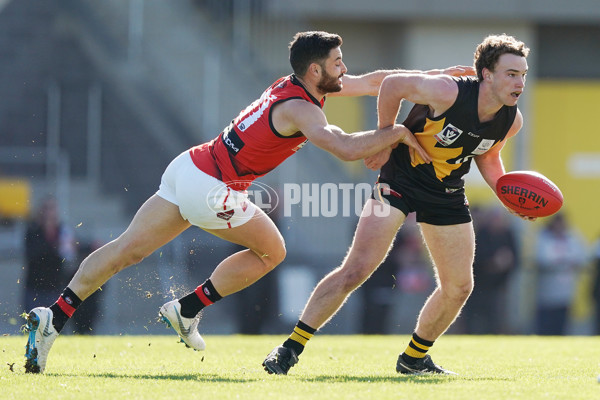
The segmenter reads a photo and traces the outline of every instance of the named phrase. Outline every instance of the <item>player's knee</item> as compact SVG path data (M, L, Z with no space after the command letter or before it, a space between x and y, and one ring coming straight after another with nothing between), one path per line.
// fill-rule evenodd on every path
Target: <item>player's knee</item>
M265 257L264 259L269 270L273 269L283 262L286 256L286 250L284 246L281 246L283 247L276 249L278 250L272 252Z
M260 255L263 262L268 271L272 270L277 266L282 263L286 256L287 252L284 240L281 237L279 242L271 247L268 251Z
M462 303L466 302L470 295L473 289L473 280L463 282L451 285L448 289L447 292L450 298L454 301L458 303Z
M343 277L343 290L346 292L350 292L354 290L360 286L370 275L369 271L359 267L346 264L342 267L340 267L340 271Z

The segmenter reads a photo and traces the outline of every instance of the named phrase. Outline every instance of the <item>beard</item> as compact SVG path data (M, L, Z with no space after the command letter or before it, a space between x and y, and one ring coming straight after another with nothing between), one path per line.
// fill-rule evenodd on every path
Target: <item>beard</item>
M335 77L329 74L323 69L323 75L321 79L317 85L317 89L323 93L331 93L338 92L342 90L342 85L338 81L339 77Z

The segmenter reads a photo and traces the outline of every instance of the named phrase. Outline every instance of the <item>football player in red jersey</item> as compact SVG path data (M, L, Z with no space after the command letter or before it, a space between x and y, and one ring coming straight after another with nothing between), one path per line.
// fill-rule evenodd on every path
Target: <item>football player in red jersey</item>
M360 76L346 75L347 69L342 59L341 36L324 32L303 32L296 34L290 45L290 60L294 73L278 80L265 91L260 98L246 108L214 140L185 151L173 160L163 174L159 190L142 205L124 233L86 258L54 305L32 309L28 315L29 338L26 349L26 372L44 372L48 353L59 332L81 303L114 275L129 266L137 263L193 225L197 226L218 237L247 248L228 257L219 264L205 282L183 298L166 303L159 309L163 320L173 327L186 345L196 350L204 350L205 344L197 328L199 310L250 285L281 263L286 254L284 240L272 220L246 197L245 189L258 177L264 175L297 151L306 140L344 160L360 160L398 143L404 143L428 163L429 157L406 128L397 124L381 129L348 134L336 126L329 124L322 110L326 95L352 96L377 95L382 80L394 71L377 71ZM469 67L453 67L443 71L428 71L432 74L444 73L459 75L471 72Z

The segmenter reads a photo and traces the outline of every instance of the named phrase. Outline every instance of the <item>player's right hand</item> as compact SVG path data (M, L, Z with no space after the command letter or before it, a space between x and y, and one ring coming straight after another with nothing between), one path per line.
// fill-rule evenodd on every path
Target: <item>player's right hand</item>
M364 159L364 163L366 167L372 170L379 170L388 161L392 151L392 147L388 147Z

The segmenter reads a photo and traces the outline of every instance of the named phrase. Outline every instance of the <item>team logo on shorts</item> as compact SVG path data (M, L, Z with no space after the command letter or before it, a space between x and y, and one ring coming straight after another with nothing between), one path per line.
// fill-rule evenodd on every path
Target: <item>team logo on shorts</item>
M226 221L229 221L233 216L235 212L233 209L231 210L225 211L217 213L216 216Z
M435 135L434 136L438 143L444 146L448 146L455 142L459 138L463 131L459 129L451 124L449 124L444 127L442 131Z

